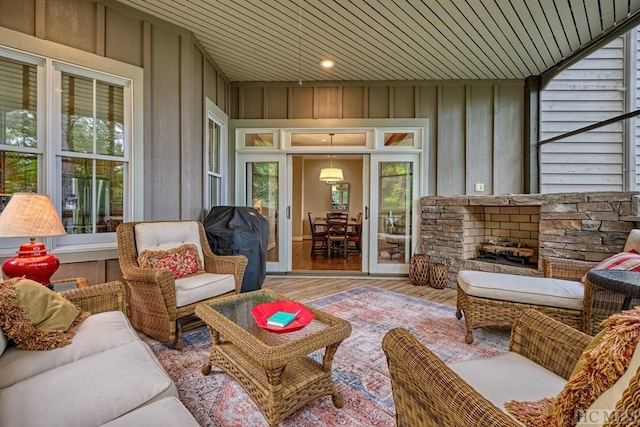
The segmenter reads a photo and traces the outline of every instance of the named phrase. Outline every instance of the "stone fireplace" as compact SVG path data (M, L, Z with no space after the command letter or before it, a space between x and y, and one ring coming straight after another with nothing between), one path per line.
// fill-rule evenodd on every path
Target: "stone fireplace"
M522 195L427 197L421 198L421 241L423 252L432 263L444 263L449 267L448 287L455 287L458 270L466 269L536 276L542 276L540 260L544 257L554 257L598 261L620 251L630 230L638 219L640 198L637 192L589 192ZM534 254L527 266L516 263L498 263L479 258L482 243L500 239L531 248Z

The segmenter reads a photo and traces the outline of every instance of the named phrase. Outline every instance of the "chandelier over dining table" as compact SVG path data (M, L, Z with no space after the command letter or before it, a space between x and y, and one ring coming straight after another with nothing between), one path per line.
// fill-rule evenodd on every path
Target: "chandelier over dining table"
M320 174L319 180L326 182L329 186L343 180L344 179L342 169L338 168L334 168L332 162L332 154L330 154L330 167L321 169ZM330 133L330 146L332 147L334 133Z

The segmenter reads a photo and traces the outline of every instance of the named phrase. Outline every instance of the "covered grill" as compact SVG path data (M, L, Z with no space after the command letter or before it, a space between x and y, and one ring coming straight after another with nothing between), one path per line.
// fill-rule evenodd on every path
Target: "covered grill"
M220 206L212 208L203 224L205 229L208 242L215 255L244 255L248 258L248 262L242 283L241 292L246 292L260 289L266 276L266 261L269 232L268 221L254 209L249 207Z

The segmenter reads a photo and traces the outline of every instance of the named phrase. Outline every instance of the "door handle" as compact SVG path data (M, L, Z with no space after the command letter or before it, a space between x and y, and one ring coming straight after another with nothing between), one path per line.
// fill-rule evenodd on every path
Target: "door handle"
M368 206L365 206L365 219L369 219L369 210Z
M290 219L291 217L290 215L291 211L290 206L287 206L286 211L286 215L287 219Z

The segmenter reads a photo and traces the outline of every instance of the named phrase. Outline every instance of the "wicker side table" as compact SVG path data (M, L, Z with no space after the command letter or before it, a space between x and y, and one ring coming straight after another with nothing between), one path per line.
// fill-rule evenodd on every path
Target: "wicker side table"
M341 342L351 334L351 327L349 322L312 307L306 307L315 314L315 319L302 330L281 334L269 332L258 327L250 312L251 308L262 303L288 299L270 290L259 290L222 298L214 302L201 304L196 307L196 314L208 325L212 338L212 347L209 359L202 368L202 373L208 375L214 365L234 378L252 398L271 427L277 425L307 403L319 397L331 395L334 406L342 408L343 400L333 382L331 371L333 357ZM309 357L310 353L325 347L323 362L319 363Z

